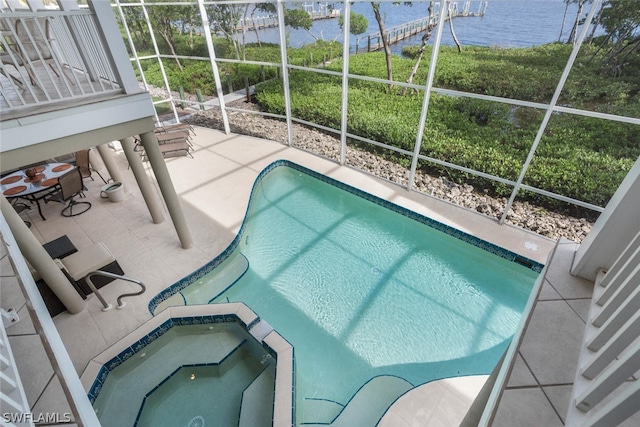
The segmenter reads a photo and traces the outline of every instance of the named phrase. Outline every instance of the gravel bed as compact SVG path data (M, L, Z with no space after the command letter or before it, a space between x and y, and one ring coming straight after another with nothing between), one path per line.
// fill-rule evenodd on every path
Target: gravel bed
M505 222L553 239L563 237L579 243L592 228L593 222L585 218L578 218L553 212L526 202L522 202L515 200ZM500 218L507 202L507 197L493 197L467 184L457 184L444 177L430 176L418 170L414 182L414 189L440 199L445 200L494 218ZM230 111L229 116L231 132L286 143L287 139L286 125L283 121L246 112ZM346 163L349 165L401 185L407 185L409 173L408 169L374 154L347 147ZM340 141L338 137L298 124L294 124L294 146L317 154L332 160L339 160L340 152ZM219 109L191 112L180 120L196 125L216 129L224 129ZM242 101L227 104L228 107L252 111L258 110L256 105Z

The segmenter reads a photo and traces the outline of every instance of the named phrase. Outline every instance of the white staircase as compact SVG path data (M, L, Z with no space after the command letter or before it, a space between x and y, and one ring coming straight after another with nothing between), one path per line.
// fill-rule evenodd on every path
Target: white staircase
M622 423L640 410L640 381L637 376L640 366L640 288L640 231L607 272L601 271L597 277L577 373L565 426L613 426ZM630 425L637 425L638 420L634 418Z
M21 426L34 426L33 422L29 419L30 409L19 375L5 329L4 322L0 321L1 326L0 329L0 408L2 408L2 413L0 417L0 426L16 427ZM9 415L8 419L5 415Z

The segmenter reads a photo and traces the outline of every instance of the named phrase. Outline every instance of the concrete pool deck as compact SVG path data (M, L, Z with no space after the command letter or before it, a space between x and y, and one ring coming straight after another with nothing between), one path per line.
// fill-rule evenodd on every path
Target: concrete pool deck
M66 234L79 250L101 240L108 246L128 276L143 281L147 287L146 294L129 299L124 310L101 311L101 306L94 294L88 298L86 309L77 315L62 313L53 319L78 373L82 375L90 360L152 317L147 308L148 301L159 292L204 264L225 249L241 226L252 185L262 169L275 160L287 159L427 216L541 263L545 263L556 242L530 232L507 225L499 226L495 220L482 215L404 188L318 156L274 142L202 128L196 128L193 158L183 157L168 159L166 163L183 206L194 240L194 246L187 250L182 249L167 212L163 224L153 224L121 150L114 153L122 171L126 194L124 201L115 204L99 197L102 181L85 180L87 197L94 205L86 214L71 218L60 217L61 204L52 203L42 206L47 221L42 220L35 209L22 214L32 225L31 230L42 244ZM20 350L28 341L22 332L10 339L14 351L24 355L19 362L19 370L42 380L24 381L29 401L42 407L55 407L58 403L46 401L56 395L47 388L60 386L52 379L52 368L42 363L44 349L33 351ZM121 293L135 290L135 286L118 280L103 288L102 295L112 304ZM410 393L416 400L404 402L403 414L435 403L421 394ZM466 386L449 387L453 394L465 396L465 401L471 402L467 396L477 394L478 380L474 379ZM5 296L10 292L3 276L2 307L9 301L25 315L24 297L10 299ZM468 406L461 405L452 416L444 411L443 418L433 424L449 425L465 413ZM10 334L28 325L20 323L6 331ZM402 417L408 425L415 425L410 414Z

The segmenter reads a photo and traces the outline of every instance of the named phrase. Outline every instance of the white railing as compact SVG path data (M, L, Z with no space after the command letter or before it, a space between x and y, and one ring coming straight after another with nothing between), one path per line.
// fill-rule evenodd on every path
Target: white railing
M96 17L90 9L75 9L70 11L54 10L42 10L34 11L24 10L10 11L4 10L0 11L0 51L1 55L0 70L2 81L0 88L2 100L10 109L70 100L101 94L111 94L122 90L112 66L111 54L104 44Z
M31 426L35 425L24 415L31 413L23 386L21 382L5 329L4 322L0 318L0 407L3 411L0 415L0 425L5 426Z
M572 404L569 409L566 425L613 426L622 422L640 410L640 381L635 376L640 368L640 304L640 232L639 232L607 272L600 271L596 280L592 304L586 328L580 360L572 395Z

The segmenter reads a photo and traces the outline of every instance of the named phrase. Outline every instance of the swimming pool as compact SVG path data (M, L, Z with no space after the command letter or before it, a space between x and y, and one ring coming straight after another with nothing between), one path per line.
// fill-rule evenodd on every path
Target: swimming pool
M300 424L329 423L338 417L349 403L372 387L379 393L388 393L388 404L412 387L437 379L490 373L507 346L516 328L534 282L542 266L522 257L291 163L282 161L272 165L261 174L254 187L245 221L235 242L219 258L157 296L149 305L152 311L176 304L243 301L293 345L296 356L296 422Z

